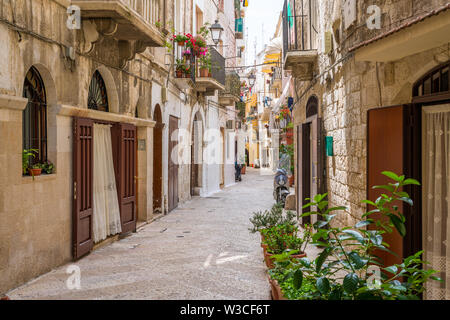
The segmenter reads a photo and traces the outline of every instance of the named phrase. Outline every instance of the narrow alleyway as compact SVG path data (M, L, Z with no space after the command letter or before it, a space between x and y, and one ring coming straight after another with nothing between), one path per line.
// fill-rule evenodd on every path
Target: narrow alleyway
M242 182L208 198L196 198L184 204L168 215L140 229L137 233L94 252L76 263L81 269L81 290L69 290L65 284L69 276L66 271L69 264L59 268L9 293L10 299L214 299L269 299L270 295L259 235L247 232L250 225L249 218L252 212L259 209L268 209L273 205L272 190L272 176L261 176L258 171L249 169Z

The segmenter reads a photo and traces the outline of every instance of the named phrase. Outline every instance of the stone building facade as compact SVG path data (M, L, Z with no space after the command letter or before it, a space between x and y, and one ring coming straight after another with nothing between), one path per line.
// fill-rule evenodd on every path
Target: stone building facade
M133 167L125 176L133 187L132 232L138 226L152 221L156 216L169 212L169 124L171 118L176 119L178 129L191 135L195 115L200 114L203 122L207 127L208 99L218 102L219 90L215 90L212 97L205 97L194 87L184 91L175 80L170 57L163 45L175 21L176 31L194 33L194 2L174 0L146 0L141 2L113 1L91 5L81 1L57 0L42 0L36 1L17 0L0 2L0 36L2 44L0 48L0 157L2 165L0 171L0 294L73 259L75 254L84 244L75 240L87 236L74 227L76 217L83 219L73 209L81 190L74 179L75 166L74 153L75 142L80 137L74 119L87 119L91 123L103 123L130 129L136 153L130 152L130 159L124 170ZM41 113L39 148L54 165L54 173L33 177L22 174L21 157L24 146L24 112L29 104L24 91L26 79L43 93L46 114ZM191 164L180 164L177 168L178 179L174 183L178 192L176 202L185 202L191 198ZM81 29L67 27L69 5L79 5L81 9ZM220 11L216 1L200 1L210 14L204 22L213 23ZM192 141L179 134L174 139L190 158ZM96 103L108 109L93 109L91 103ZM206 171L202 179L207 180L207 174L217 175ZM105 20L97 20L100 13ZM99 95L93 95L94 88ZM225 108L218 104L218 109Z
M294 76L295 100L294 117L295 123L296 190L299 213L305 199L320 193L329 192L330 206L346 206L349 211L338 214L337 221L340 225L351 226L368 210L361 201L368 198L375 200L377 196L370 187L388 182L381 175L381 171L388 170L421 180L426 179L421 168L424 152L420 147L421 109L424 113L429 104L448 103L448 75L446 70L450 57L450 41L449 30L450 5L447 0L427 1L373 1L367 2L346 0L338 1L285 1L284 68ZM422 211L422 197L427 191L412 188L408 189L416 204L414 209L405 209L408 231L406 239L400 241L396 235L386 239L402 257L427 247L431 234L425 228L425 216ZM437 88L421 92L425 75L436 69ZM439 270L448 270L448 257L433 259L433 267ZM327 156L325 136L333 141L333 153ZM438 79L437 74L444 74Z

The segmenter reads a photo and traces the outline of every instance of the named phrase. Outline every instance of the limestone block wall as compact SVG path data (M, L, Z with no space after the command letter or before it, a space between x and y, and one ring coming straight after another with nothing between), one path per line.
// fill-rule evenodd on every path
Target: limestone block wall
M326 159L326 190L329 194L330 206L348 206L348 212L337 217L338 224L351 225L367 210L360 202L366 198L367 190L367 113L369 109L411 103L413 84L429 70L450 59L450 54L447 46L430 50L388 63L358 62L344 50L335 50L339 46L335 38L333 55L323 54L323 35L319 42L319 54L316 75L312 83L295 81L294 91L299 99L294 110L294 126L302 125L306 117L306 103L313 94L319 99L319 115L323 121L324 135L334 137L334 156ZM385 13L389 11L389 19L397 20L406 15L417 14L425 5L423 1L395 1L387 3L378 1ZM332 29L332 4L322 1L319 10L319 35ZM298 164L297 151L295 148L295 160ZM365 15L360 15L359 20L363 21ZM433 1L434 6L443 1ZM359 1L358 6L363 4ZM295 144L297 139L295 134Z
M72 259L72 212L72 116L93 116L87 108L88 90L92 75L97 69L103 77L107 88L110 112L95 116L105 120L135 123L138 127L138 137L146 142L146 151L139 152L138 175L143 179L139 181L138 208L140 220L149 220L152 215L152 184L153 170L152 157L153 135L150 122L152 106L152 57L150 52L139 55L122 70L117 66L117 42L106 38L89 54L80 53L80 32L67 29L65 24L66 8L61 1L46 0L34 1L18 0L14 2L14 20L9 2L2 2L0 6L0 17L26 30L19 33L11 29L4 23L0 23L0 58L0 157L2 165L0 171L0 294ZM48 147L48 157L55 165L55 174L37 177L23 177L21 173L22 131L22 112L27 102L21 98L25 76L31 66L36 67L44 82L47 97ZM63 56L62 45L72 46L78 50L73 68ZM139 117L141 122L134 118L136 109Z

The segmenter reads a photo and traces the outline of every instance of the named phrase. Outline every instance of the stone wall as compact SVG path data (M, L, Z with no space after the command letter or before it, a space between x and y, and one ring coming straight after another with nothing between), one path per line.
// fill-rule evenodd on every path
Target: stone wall
M367 113L369 109L411 103L413 84L429 70L450 58L447 46L430 50L390 63L357 62L352 54L340 47L334 38L334 52L330 55L323 53L323 36L320 36L319 55L314 80L310 82L296 82L295 87L297 103L294 110L295 127L303 123L306 117L306 103L313 94L319 98L319 115L323 121L324 135L334 137L334 156L326 159L326 190L329 194L330 206L348 206L348 213L337 216L337 221L343 225L350 225L365 212L365 206L361 205L361 201L367 198ZM384 22L389 18L390 23L409 16L420 14L425 7L424 1L373 1L381 5ZM319 35L332 29L332 5L328 2L322 2L319 11ZM368 39L373 33L360 31L350 40L354 44L363 39ZM427 1L427 7L440 5L447 1ZM365 15L361 14L363 8L358 7L360 12L358 26L365 22ZM297 151L295 157L297 164ZM363 4L358 1L358 6Z
M152 67L152 50L138 56L122 70L118 67L117 52L117 42L111 39L105 39L90 53L81 53L80 31L72 31L66 28L66 8L59 1L43 0L35 1L13 0L14 9L12 13L10 3L3 1L0 6L0 18L18 26L21 30L17 33L4 22L0 22L0 37L3 41L0 50L0 157L2 164L0 174L0 294L72 259L72 116L96 116L107 120L133 123L137 125L139 138L147 142L146 152L139 152L138 175L144 178L139 187L139 220L150 220L152 216L152 194L151 190L152 176L152 121L147 120L151 114ZM21 175L22 138L22 113L27 101L21 98L25 76L32 65L38 70L45 85L47 99L48 145L48 157L55 165L55 173L34 178ZM100 115L87 109L87 96L92 75L97 69L105 80L111 112ZM77 51L75 63L71 66L68 60L64 58L64 46L73 46ZM134 118L136 107L140 120Z

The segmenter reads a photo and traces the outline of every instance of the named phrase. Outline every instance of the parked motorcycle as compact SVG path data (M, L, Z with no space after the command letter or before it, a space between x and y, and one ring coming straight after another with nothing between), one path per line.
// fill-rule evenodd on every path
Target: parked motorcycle
M288 174L286 170L282 168L279 168L274 178L274 198L277 202L278 203L283 205L284 208L286 200L290 193L289 188Z
M235 163L235 181L237 182L241 182L242 180L241 172L242 168L242 165L241 165L236 162Z
M285 206L286 199L290 194L290 188L288 175L288 171L290 167L290 157L286 154L282 154L280 158L277 171L274 178L274 199L279 203Z

